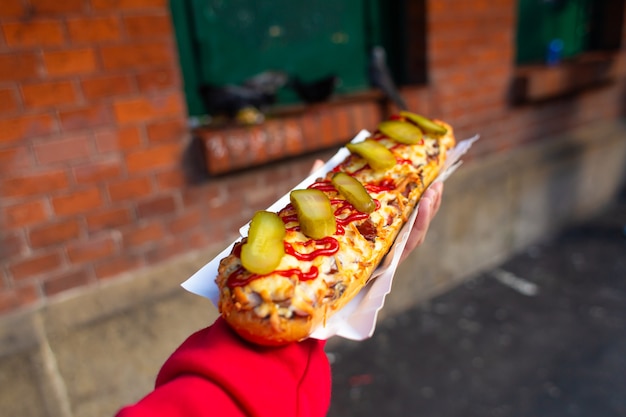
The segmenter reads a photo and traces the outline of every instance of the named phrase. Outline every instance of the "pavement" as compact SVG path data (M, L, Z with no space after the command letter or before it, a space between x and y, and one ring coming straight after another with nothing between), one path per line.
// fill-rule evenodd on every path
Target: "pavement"
M342 343L328 352L333 368L333 397L329 417L368 416L471 417L549 417L560 416L609 417L626 416L626 190L603 213L582 224L573 226L551 241L530 247L497 267L471 279L454 289L414 308L380 322L373 337L367 341Z

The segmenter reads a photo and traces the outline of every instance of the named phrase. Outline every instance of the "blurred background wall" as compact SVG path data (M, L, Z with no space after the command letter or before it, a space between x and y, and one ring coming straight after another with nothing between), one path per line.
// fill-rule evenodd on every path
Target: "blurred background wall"
M246 2L138 0L3 0L0 6L0 318L0 403L11 415L72 416L107 415L149 390L162 360L192 331L211 322L216 313L207 301L185 293L178 285L235 238L255 210L265 208L303 178L316 158L326 159L363 128L374 130L378 122L398 110L388 96L368 84L367 63L372 46L384 45L393 75L410 110L450 122L459 140L478 133L482 136L465 159L466 165L449 180L443 206L426 244L402 268L384 314L391 314L449 287L535 241L548 238L563 225L586 218L610 201L623 184L626 154L623 121L625 98L624 1L533 2L528 0L371 1L319 2L318 8L286 9L270 2ZM207 82L240 83L264 69L278 69L310 79L336 73L341 81L333 95L319 103L305 103L284 90L264 113L262 122L249 125L208 116L198 86ZM231 34L241 32L243 45ZM423 274L409 282L417 269Z

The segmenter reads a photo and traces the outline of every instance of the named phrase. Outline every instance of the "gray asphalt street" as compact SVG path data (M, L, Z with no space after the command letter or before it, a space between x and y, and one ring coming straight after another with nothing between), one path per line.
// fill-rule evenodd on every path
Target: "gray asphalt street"
M501 265L410 311L379 323L374 337L366 342L347 342L329 353L333 363L333 398L329 417L361 416L480 417L539 417L570 416L601 417L626 416L626 193L622 193L614 205L584 224L574 226L549 243L532 247Z

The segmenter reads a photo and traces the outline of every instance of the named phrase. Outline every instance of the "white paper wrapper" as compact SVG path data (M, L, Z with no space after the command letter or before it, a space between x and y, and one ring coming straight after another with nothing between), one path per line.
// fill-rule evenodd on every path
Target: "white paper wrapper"
M334 314L325 324L314 331L310 337L321 339L327 339L334 335L353 340L363 340L372 336L374 332L378 313L383 307L386 295L390 292L394 276L403 250L419 210L419 203L411 216L400 232L392 248L374 273L366 287L342 309ZM219 262L231 252L232 248L236 242L232 242L229 246L187 280L180 285L190 292L208 298L216 307L219 297L219 291L215 282L218 270ZM477 135L469 139L461 141L449 152L443 170L435 181L444 181L463 163L460 159L480 136ZM343 147L320 168L314 172L293 189L300 189L305 188L314 182L317 178L322 177L349 155L347 148ZM289 203L289 193L287 193L266 210L276 213ZM371 135L368 131L362 130L351 142L360 142ZM249 224L240 227L240 233L242 237L247 235Z

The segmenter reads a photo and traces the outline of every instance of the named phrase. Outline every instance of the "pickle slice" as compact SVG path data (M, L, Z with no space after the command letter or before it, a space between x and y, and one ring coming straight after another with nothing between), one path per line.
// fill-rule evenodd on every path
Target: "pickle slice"
M258 211L253 217L249 229L247 241L241 248L241 262L244 268L253 273L263 275L274 271L279 264L284 254L284 244L283 242L286 232L285 226L281 218L275 213L264 211Z
M329 197L323 192L316 189L303 189L299 190L295 190L290 193L290 200L296 211L301 231L307 236L313 239L320 239L327 236L333 235L336 231L336 222Z
M346 146L349 151L362 157L367 161L371 168L377 171L383 171L392 168L396 163L396 159L392 152L382 144L376 141L369 139L364 140L364 141L356 143L348 143Z
M390 138L397 142L410 145L418 143L423 139L423 134L420 128L410 123L398 120L382 121L378 126L378 130Z
M426 132L438 135L442 135L447 133L447 129L444 127L425 117L411 112L405 111L401 111L400 115L412 121Z
M345 197L348 202L353 205L356 210L365 213L370 213L374 211L376 207L376 204L363 185L358 180L343 172L339 172L334 174L331 180L334 187L338 190L341 195Z

